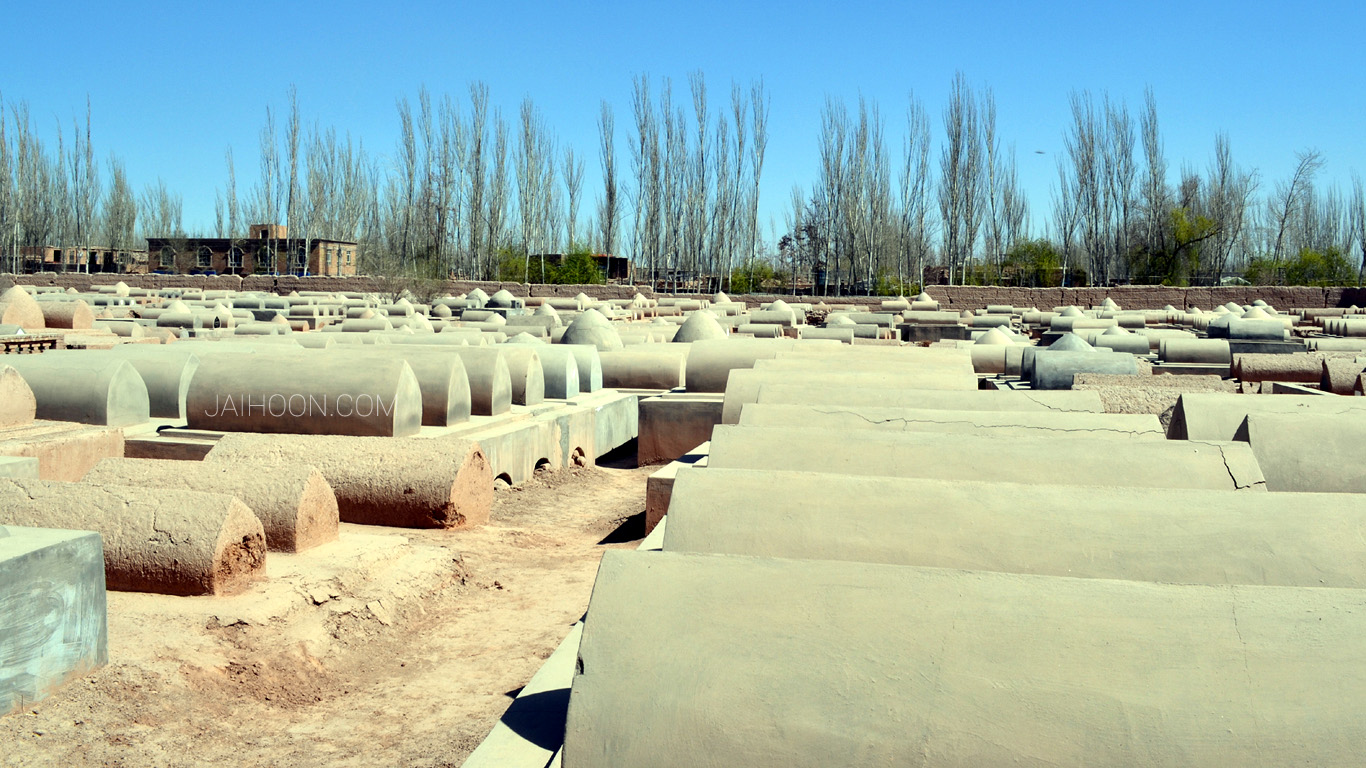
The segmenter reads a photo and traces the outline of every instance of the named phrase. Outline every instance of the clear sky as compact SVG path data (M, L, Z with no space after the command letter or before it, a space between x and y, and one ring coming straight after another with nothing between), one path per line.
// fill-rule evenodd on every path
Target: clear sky
M584 210L590 210L598 188L596 120L601 99L616 105L619 165L629 173L630 88L633 76L672 77L676 94L685 94L688 72L704 71L715 111L727 102L730 83L764 78L772 103L760 218L782 220L794 182L808 185L816 179L818 116L827 95L855 104L860 94L880 103L891 150L899 156L906 96L912 90L927 104L937 140L951 77L960 69L974 86L994 89L1002 144L1017 147L1020 177L1038 220L1047 207L1074 89L1126 101L1136 116L1147 85L1155 90L1172 179L1184 163L1205 169L1217 131L1227 131L1236 162L1258 171L1264 191L1291 172L1297 150L1316 147L1327 161L1321 182L1347 188L1352 171L1366 174L1366 58L1359 38L1366 32L1366 12L1360 2L1249 3L1245 2L881 2L843 3L694 0L690 2L395 2L76 3L10 3L0 37L0 92L7 102L26 100L46 139L84 113L87 95L93 108L95 151L121 155L136 190L160 177L184 196L186 227L206 230L212 226L214 191L224 184L224 152L230 145L236 154L239 192L250 189L258 173L258 136L268 104L283 112L288 87L296 85L304 119L362 139L371 151L389 156L397 138L396 98L427 89L463 99L470 80L487 82L492 103L513 120L522 97L532 97L562 145L571 143L587 160Z

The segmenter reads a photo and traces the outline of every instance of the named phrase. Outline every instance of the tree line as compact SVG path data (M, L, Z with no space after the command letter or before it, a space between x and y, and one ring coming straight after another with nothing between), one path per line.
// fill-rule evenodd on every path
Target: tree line
M828 98L820 114L816 177L793 188L781 231L761 236L759 196L767 146L770 98L762 81L736 85L714 100L702 73L693 73L682 88L640 75L632 81L628 124L619 129L613 104L600 103L596 159L561 140L529 97L510 116L491 104L487 85L473 82L459 99L422 90L395 103L400 137L389 152L376 152L338 129L305 123L292 87L283 114L268 106L259 136L259 168L240 190L234 152L228 147L211 231L185 231L182 196L159 179L135 193L119 156L96 159L90 109L45 139L23 102L0 102L0 258L16 272L23 249L35 247L138 249L146 236L245 238L249 223L284 223L293 237L357 241L363 272L485 279L549 280L546 253L603 253L630 256L640 278L665 288L712 290L738 284L759 288L763 279L814 292L899 292L932 278L953 283L1066 284L1144 283L1213 284L1233 279L1267 282L1359 282L1366 259L1366 197L1358 175L1347 192L1317 183L1325 159L1313 150L1301 151L1289 178L1267 181L1235 161L1227 134L1216 134L1208 163L1169 168L1152 91L1137 109L1105 95L1074 93L1046 215L1020 189L1015 147L1002 139L993 92L957 74L937 116L913 93L893 133L876 101ZM597 189L585 188L585 166L597 160Z
M795 286L806 282L825 292L839 288L886 293L907 289L906 280L920 281L926 263L938 267L949 283L1040 285L1130 283L1188 285L1247 280L1258 282L1360 283L1366 258L1366 197L1360 177L1354 175L1349 193L1315 184L1324 160L1316 150L1300 151L1291 177L1264 186L1257 172L1235 162L1227 133L1218 133L1206 168L1182 164L1173 184L1151 89L1136 116L1124 102L1085 92L1073 93L1048 216L1035 217L1019 186L1014 147L1001 145L992 90L975 88L959 73L941 113L937 159L932 148L933 122L923 103L913 95L908 100L899 158L893 158L878 105L860 100L856 113L832 98L823 109L819 138L820 176L808 187L794 188L775 267Z

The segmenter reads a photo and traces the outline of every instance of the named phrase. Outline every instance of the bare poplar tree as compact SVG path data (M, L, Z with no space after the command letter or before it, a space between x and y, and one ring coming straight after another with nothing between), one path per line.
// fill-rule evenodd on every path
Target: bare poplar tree
M603 182L603 193L598 205L599 245L605 253L611 255L616 254L620 222L620 206L616 167L614 114L610 104L604 100L601 104L599 121L600 147L599 156Z
M261 175L260 184L257 191L258 221L272 225L279 223L279 200L278 193L280 173L280 162L276 128L273 110L268 106L266 112L266 122L260 134L260 165ZM268 270L274 273L278 268L278 260L275 255L279 246L273 241L270 246ZM258 260L256 269L260 270L263 266Z
M486 236L490 228L485 218L485 193L489 171L486 150L488 112L487 108L488 94L487 86L479 81L470 85L470 116L466 133L466 144L464 154L468 185L464 198L465 210L465 228L467 239L467 259L472 263L475 276L488 275L490 259Z
M930 206L930 120L922 102L912 93L908 98L906 134L903 147L903 165L900 177L900 207L901 211L900 264L910 271L911 279L918 284L923 282L925 261L931 250L933 222ZM899 267L897 280L904 283L905 277Z
M288 95L289 107L289 116L286 129L286 148L288 167L287 183L282 195L285 201L285 215L288 228L287 247L290 239L302 236L305 240L305 250L308 235L307 226L301 219L304 208L300 194L299 174L301 129L301 121L297 97L297 89L291 84ZM295 260L295 254L292 250L287 256L287 263L291 272L298 267ZM305 270L307 263L306 258L303 263Z
M1149 252L1159 252L1165 250L1165 231L1171 205L1170 194L1166 180L1167 168L1160 132L1155 98L1152 90L1148 87L1145 91L1145 103L1140 125L1145 158L1145 174L1142 184L1142 201L1145 229L1145 239L1144 248Z
M137 202L128 181L123 163L116 157L111 155L108 161L110 184L103 208L103 225L102 238L107 246L117 252L134 249L136 225L138 210Z
M659 129L650 95L648 78L642 75L634 81L632 107L636 130L636 139L632 146L632 157L636 180L635 198L636 202L633 220L633 235L638 261L647 266L651 283L656 282L659 266L660 233L658 229L660 221L661 196L659 167L661 160Z
M940 159L939 204L944 236L944 253L949 266L950 284L956 268L965 269L972 256L981 219L982 177L982 147L976 103L965 76L960 71L955 76L944 115L945 137Z
M1079 201L1071 166L1067 160L1059 158L1057 163L1058 183L1053 195L1053 227L1060 246L1064 271L1064 282L1067 274L1074 262L1073 257L1079 221L1078 209Z
M566 233L567 251L575 249L580 245L577 241L577 234L578 214L583 180L584 168L583 160L577 156L572 147L566 147L564 155L563 170L567 207L566 214Z
M541 256L541 281L546 282L544 255L549 252L556 252L558 244L562 242L563 210L563 202L557 178L557 168L556 157L558 153L557 144L542 120L542 126L539 139L539 154L541 159L538 204L537 213L539 221L538 230L540 236L538 249Z
M1005 230L1004 203L1002 199L1001 176L1005 171L996 128L996 106L993 91L987 86L982 94L979 110L983 149L985 182L982 196L985 209L984 248L987 263L991 266L995 276L999 279Z
M21 271L17 242L18 221L16 216L12 158L9 143L5 106L2 93L0 96L0 256L5 256L8 246L13 249L9 254L9 260L0 262L0 269L7 269L12 272Z
M1209 217L1218 225L1218 233L1211 238L1207 248L1202 250L1202 256L1209 254L1201 268L1216 285L1227 268L1234 249L1243 239L1249 205L1256 186L1254 174L1243 172L1233 161L1227 133L1220 132L1215 139L1215 148L1206 185L1208 191L1205 204Z
M1321 154L1314 150L1305 150L1297 153L1297 164L1290 178L1286 181L1278 183L1274 193L1267 201L1268 218L1275 233L1271 255L1274 262L1278 264L1283 260L1285 240L1296 212L1303 204L1305 197L1310 194L1315 176L1322 167L1323 163Z
M181 238L186 235L182 225L183 199L180 194L171 192L161 178L146 187L139 201L138 219L144 222L144 230L150 237Z
M734 132L733 147L726 137L727 129L724 115L718 121L716 133L716 187L715 191L711 256L706 272L717 277L715 289L722 289L732 269L735 254L739 251L747 257L751 252L752 234L747 234L750 223L749 206L746 197L745 181L746 155L751 125L749 114L751 103L749 95L737 84L733 83L731 94L731 115Z
M1352 178L1352 191L1348 214L1350 223L1350 238L1355 243L1359 256L1358 285L1362 284L1363 278L1366 274L1366 192L1360 175L1353 173Z
M733 235L733 193L735 186L732 176L736 167L731 160L731 150L730 123L722 112L717 118L712 134L714 145L712 160L714 171L712 175L713 187L710 196L710 203L705 215L707 225L703 234L704 249L700 252L694 268L699 276L715 274L728 259ZM709 291L714 290L709 283L704 286L699 285L699 289Z
M232 149L229 147L226 151L227 178L225 195L226 213L226 230L225 237L234 238L240 236L242 229L240 206L236 188L235 167Z
M1076 200L1076 218L1078 223L1081 245L1088 259L1088 274L1093 282L1105 280L1108 264L1105 253L1107 223L1105 189L1101 157L1102 127L1097 115L1089 92L1074 93L1069 97L1073 121L1069 132L1064 138L1064 144L1070 163L1071 180L1068 187Z
M526 279L530 280L531 271L530 260L539 238L538 226L540 219L538 211L541 179L540 132L539 117L530 98L522 100L520 111L520 131L515 164L520 224L520 244L523 251Z
M823 232L823 261L826 267L822 281L822 293L828 292L829 267L832 263L838 271L838 260L847 243L840 216L846 206L845 199L847 187L846 168L846 143L849 130L847 111L843 104L828 97L821 117L820 140L820 177L817 200ZM838 295L841 282L836 274L836 291Z
M694 273L698 272L699 260L706 249L707 213L709 206L710 180L714 171L709 153L710 146L709 135L710 120L705 79L702 71L695 71L689 75L689 82L696 130L687 177L685 217L686 225L681 238L681 253L676 251L674 267L676 277L679 269L685 269Z
M750 146L750 173L751 189L748 200L747 254L750 260L756 259L758 255L760 236L758 224L759 191L768 139L768 123L770 111L770 99L761 78L752 84L750 94L751 139ZM729 278L730 271L729 264L725 275Z
M409 100L402 98L397 103L400 126L397 167L398 177L390 181L390 227L395 233L390 237L391 245L397 251L399 268L406 268L410 261L414 244L414 227L419 183L420 161L415 125Z
M1107 241L1112 257L1106 259L1105 283L1111 279L1116 260L1120 260L1118 266L1127 267L1130 254L1130 236L1137 195L1136 188L1137 174L1134 156L1135 138L1132 119L1125 104L1114 105L1107 97L1105 106L1106 114L1106 138L1102 145L1103 174L1108 212L1106 216L1110 233Z
M671 291L676 291L678 272L682 265L682 255L689 229L689 196L695 179L691 172L692 162L686 128L686 120L682 106L674 109L671 80L665 77L660 90L660 123L662 131L655 149L652 184L655 207L651 217L655 224L660 267L665 270Z
M100 184L92 146L90 101L87 96L86 120L83 134L78 123L73 123L73 144L69 164L71 200L71 216L73 244L84 252L85 272L90 271L90 249L95 228L95 215L100 196Z
M486 185L485 204L483 217L485 224L484 246L489 254L489 276L497 265L493 259L499 248L504 246L507 233L507 208L509 193L508 164L509 152L509 126L499 110L495 110L493 121L492 146L493 153Z

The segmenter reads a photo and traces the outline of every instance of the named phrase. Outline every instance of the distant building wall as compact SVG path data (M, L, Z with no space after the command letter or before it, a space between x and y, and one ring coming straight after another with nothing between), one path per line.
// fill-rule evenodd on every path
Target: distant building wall
M164 270L180 274L202 273L208 271L223 275L243 276L262 273L292 274L306 272L311 275L326 276L347 276L357 274L357 244L352 242L320 239L304 240L245 238L148 238L148 258L152 271Z
M965 286L930 286L926 291L947 310L977 309L996 304L1045 309L1065 305L1096 306L1109 297L1124 308L1159 308L1167 304L1182 309L1197 306L1205 310L1230 301L1244 305L1261 298L1279 309L1366 305L1366 288L1342 287L1239 287L1175 288L1159 286L1125 286L1106 288L1012 288ZM67 272L0 276L0 286L10 282L34 285L52 285L86 291L97 285L111 285L121 280L131 286L154 289L183 287L218 290L275 291L320 291L384 293L399 289L401 282L379 277L237 275L129 275ZM517 296L572 297L581 292L596 299L628 299L639 293L650 299L660 295L647 286L621 285L549 285L486 281L453 281L444 281L441 290L455 295L479 288L491 294L503 288ZM782 294L732 295L732 299L755 305L775 299L877 306L883 297L854 296L836 297L791 296ZM707 299L711 294L692 294Z
M92 245L83 247L61 248L55 246L23 247L19 249L26 272L88 271L114 273L146 273L146 250L113 249L106 246Z

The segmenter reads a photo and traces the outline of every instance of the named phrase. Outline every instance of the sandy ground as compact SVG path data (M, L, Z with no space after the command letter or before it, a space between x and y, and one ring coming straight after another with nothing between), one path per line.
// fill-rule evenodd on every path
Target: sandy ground
M343 525L340 540L300 555L271 555L269 581L238 597L184 598L109 592L110 665L22 713L0 719L0 765L123 766L459 766L586 608L599 559L608 547L634 547L643 533L644 485L651 470L600 467L541 474L521 487L497 491L491 523L473 531L416 531Z

